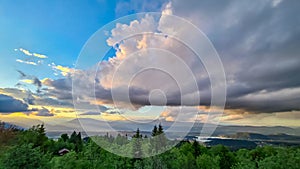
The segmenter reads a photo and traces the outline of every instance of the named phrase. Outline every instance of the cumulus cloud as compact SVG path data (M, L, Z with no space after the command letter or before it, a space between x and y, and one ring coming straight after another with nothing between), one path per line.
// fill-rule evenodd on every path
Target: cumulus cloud
M167 96L161 96L166 98L165 103L160 101L165 98L154 98L151 104L160 105L199 105L197 95L199 95L197 84L196 74L201 73L205 74L203 67L199 66L193 70L189 70L193 63L197 62L198 57L184 45L178 41L168 37L158 31L158 26L163 31L165 25L160 25L161 20L156 20L152 15L147 15L139 20L131 21L129 25L123 24L117 24L115 28L111 30L111 35L106 43L116 49L116 57L112 58L108 61L101 62L98 66L102 69L97 73L97 79L99 79L99 84L96 84L96 95L97 99L106 100L112 99L111 93L115 102L124 102L124 104L118 103L123 105L130 102L137 106L150 105L149 95L152 90L160 90ZM86 86L93 86L94 82L85 79L83 75L78 75L78 80L84 81ZM170 11L170 4L168 4L165 9ZM121 97L129 94L129 98ZM83 92L88 88L83 87ZM135 78L130 82L131 77ZM146 50L149 48L154 50ZM88 85L89 81L92 84ZM198 61L199 65L202 63ZM74 84L81 84L79 82ZM131 38L123 39L127 37Z
M300 53L298 46L300 33L299 24L300 20L297 14L299 2L295 1L265 1L251 2L234 0L218 2L212 1L195 1L188 3L177 0L173 0L169 3L164 3L161 18L155 18L149 15L126 24L118 23L109 33L107 44L116 50L116 56L93 66L100 67L95 77L91 70L74 71L74 69L58 65L49 65L66 77L58 79L45 79L41 81L47 88L47 92L51 97L65 101L72 100L72 79L75 86L75 97L78 103L90 101L90 104L99 105L107 104L111 106L115 104L127 108L130 101L136 109L149 104L175 106L186 105L184 106L210 105L211 93L211 84L208 74L198 58L190 49L179 41L163 34L167 32L189 33L188 28L170 21L163 15L174 14L186 18L206 33L219 53L224 66L227 79L227 101L226 108L233 110L237 109L257 113L264 113L300 110L298 102L300 91L299 70L300 59L296 56ZM164 112L162 117L171 121L175 116L175 110ZM153 89L159 89L164 94L151 96ZM239 115L223 118L230 121L242 117ZM148 67L159 67L163 69L152 69ZM200 94L200 102L196 100Z

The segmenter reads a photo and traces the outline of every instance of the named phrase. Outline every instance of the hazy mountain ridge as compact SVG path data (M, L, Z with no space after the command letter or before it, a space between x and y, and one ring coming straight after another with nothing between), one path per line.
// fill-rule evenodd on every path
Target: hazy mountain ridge
M52 133L51 135L55 135L54 133L60 133L76 131L84 131L84 129L88 131L97 133L98 132L112 131L112 129L119 131L126 131L130 132L134 131L138 128L146 133L152 130L154 125L156 125L160 123L155 121L148 123L136 123L136 124L126 121L103 121L94 119L86 118L82 118L80 119L75 119L56 125L46 123L38 120L33 123L36 124L44 124L46 128L46 133ZM214 131L213 136L218 136L223 135L235 137L242 137L235 134L240 133L251 133L245 136L247 137L264 137L273 138L293 138L289 136L300 136L300 128L294 128L278 126L230 126L218 125ZM199 135L203 127L203 123L195 123L192 127L189 133L191 135ZM190 129L190 123L186 122L178 122L175 127L176 132L185 132L184 129ZM15 122L8 122L21 127L26 128L30 127L27 122L28 120L23 121ZM161 123L165 130L167 133L169 128L173 125L173 122L166 121L162 121Z

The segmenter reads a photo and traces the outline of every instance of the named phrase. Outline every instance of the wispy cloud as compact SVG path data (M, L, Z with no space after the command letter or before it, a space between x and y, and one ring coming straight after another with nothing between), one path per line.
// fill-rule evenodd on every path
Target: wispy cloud
M20 51L26 55L31 56L32 56L32 52L31 54L28 50L21 48L18 50Z
M45 58L49 58L45 55L36 53L33 53L33 56L44 59Z
M54 63L47 65L50 66L54 71L58 71L61 75L66 76L70 75L74 73L75 73L75 69L64 66L54 64Z
M37 63L30 61L25 61L20 59L16 59L16 62L27 64L31 65L35 65L36 67Z
M15 49L15 51L19 51L18 50L22 52L24 54L28 56L31 56L43 59L48 58L47 56L42 54L36 53L33 52L33 53L28 50L21 48L17 49Z

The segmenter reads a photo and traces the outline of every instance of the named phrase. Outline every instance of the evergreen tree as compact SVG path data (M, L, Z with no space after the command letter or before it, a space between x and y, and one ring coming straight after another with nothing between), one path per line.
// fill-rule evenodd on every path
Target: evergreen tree
M73 131L73 132L70 137L69 141L70 143L74 143L75 144L77 137L76 139L77 135L76 131Z
M156 136L158 131L157 126L155 125L152 131L152 137Z
M164 133L163 128L161 124L159 124L158 131L157 130L157 135L163 134Z
M166 147L167 143L167 138L165 136L162 125L160 123L158 129L158 130L157 134L158 133L157 135L159 140L159 147L160 149L164 149Z
M166 147L167 143L167 138L165 136L162 125L160 123L157 129L157 126L155 125L152 131L152 137L150 141L151 145L151 150L149 151L154 151L156 153L160 151Z
M64 133L66 134L62 134L61 137L61 138L63 142L67 142L69 139L69 138L68 134Z
M196 141L194 141L192 145L193 149L193 154L196 159L201 153L201 148L198 142Z
M142 136L141 136L139 128L138 128L135 135L134 134L132 141L133 139L133 154L134 158L139 159L141 158L143 153L142 152Z

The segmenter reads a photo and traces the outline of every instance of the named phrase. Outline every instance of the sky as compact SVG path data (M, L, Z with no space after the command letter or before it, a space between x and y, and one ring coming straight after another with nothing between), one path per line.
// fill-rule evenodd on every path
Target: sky
M26 126L42 122L51 125L61 125L76 118L80 118L113 121L149 122L156 120L173 122L177 120L191 122L196 120L206 123L218 123L226 125L277 126L300 127L300 18L298 14L300 2L296 0L231 1L191 0L187 1L175 0L132 0L62 1L58 0L46 1L31 0L29 1L13 1L0 1L0 35L1 39L0 52L0 120ZM218 54L226 76L226 103L214 106L210 105L213 91L221 92L222 84L214 84L209 75L211 70L223 70L219 67L207 67L189 47L168 35L173 34L187 40L200 48L203 41L192 34L191 29L194 25L202 32ZM171 14L184 19L183 23L167 19ZM133 15L141 12L158 12L152 15ZM152 66L162 69L147 69ZM93 38L102 43L93 42Z

